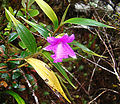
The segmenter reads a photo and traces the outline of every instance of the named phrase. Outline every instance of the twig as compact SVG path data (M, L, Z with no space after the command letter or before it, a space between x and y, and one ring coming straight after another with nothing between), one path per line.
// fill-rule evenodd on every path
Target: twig
M37 24L38 24L38 20L37 22L27 11L27 13L33 21Z
M110 51L107 46L105 42L102 38L97 30L95 28L96 33L97 31L97 35L98 35L100 39L103 43L109 54L112 60L113 64L113 69L116 76L119 82L120 82L120 77L118 73L116 68L116 64L113 56L113 51L110 52ZM96 10L95 11L96 15L97 14L99 20L101 21L101 19L100 19L98 14ZM112 48L110 44L109 45L109 40L108 42L109 46L111 49L112 51ZM106 34L105 35L108 41L108 38ZM94 18L97 20L95 16L94 14ZM104 30L105 30L105 29L104 28Z
M76 52L77 55L85 59L93 64L94 64L99 67L115 75L117 75L115 73L102 66L88 59L81 55L77 53Z
M111 58L113 63L113 69L116 76L119 82L120 82L120 77L118 73L117 73L115 60L114 59L112 55L105 42L102 38L97 30L95 28L95 30L97 33L100 39L103 43Z
M74 77L66 68L62 66L65 71L74 78L74 79L81 87L85 92L88 96L89 94L83 86L77 79L77 78Z
M102 88L98 89L101 90L105 90L113 92L117 94L120 94L120 93L112 89Z
M96 100L98 100L96 99L100 97L100 96L106 92L110 91L115 93L118 94L120 93L116 91L111 89L103 88L98 89L101 90L105 90L97 96L92 100L89 102L87 103L90 104Z
M106 31L103 27L103 30L106 32L102 32L105 36L107 40L107 42L109 46L109 48L112 50L110 50L113 57L114 55L112 49L112 47L109 41L109 39L107 35Z
M32 86L29 81L25 75L25 73L21 70L20 70L23 75L23 76L25 79L32 93L33 98L34 97L36 104L40 104L39 103L37 96L36 97L35 92L32 88Z
M97 67L97 65L95 65L95 69L94 67L90 80L90 82L88 88L88 92L90 92L91 84L95 71ZM100 62L101 58L99 58L97 62L97 64ZM104 51L102 55L106 52Z
M104 91L101 93L99 95L89 102L87 103L90 104L93 102L103 94L108 91L105 91L107 90Z

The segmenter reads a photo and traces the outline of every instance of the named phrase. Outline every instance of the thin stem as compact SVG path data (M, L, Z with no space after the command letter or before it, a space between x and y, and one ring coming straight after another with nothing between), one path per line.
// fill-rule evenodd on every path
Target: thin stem
M36 56L40 55L41 51L42 53L42 48L40 51L33 54L25 57L25 59L32 57L38 57Z
M88 88L88 92L90 92L91 84L95 71L97 67L97 65L95 65L95 69L94 67L90 80L90 82ZM97 62L97 64L100 62L101 58L102 57L100 57ZM102 55L106 52L104 51Z
M120 93L114 90L105 88L101 88L100 90L105 90L102 92L92 100L89 102L87 103L90 104L99 98L100 96L106 92L110 91L115 93L118 94Z
M32 20L37 24L39 23L27 12L27 16L28 14Z
M32 86L29 81L25 75L25 73L21 70L20 70L23 75L23 76L25 79L32 93L33 98L34 97L36 104L40 104L39 103L37 96L36 97L35 92L32 88Z
M105 40L104 42L100 35L98 31L95 29L95 30L97 33L99 37L102 41L110 56L112 60L113 64L113 69L118 80L120 83L120 77L116 69L116 65L115 61L113 57L113 54L112 56L113 52L112 52L112 55L105 42ZM100 19L98 14L96 10L94 9L96 14L97 14L98 17L101 22L101 19ZM111 49L112 49L110 45L109 45ZM93 17L97 18L95 16ZM108 37L106 36L105 34L106 38ZM98 19L96 19L96 20L97 20ZM108 43L109 43L109 42L108 41Z
M8 44L10 45L16 49L17 50L21 50L18 48L14 45L10 43Z
M57 29L53 32L53 36L57 33L62 26L59 25Z
M13 61L20 60L18 61L23 60L24 60L24 58L17 58L13 59L8 59L7 62L9 61Z
M116 76L119 82L120 82L120 77L118 73L117 72L116 67L115 69L116 66L115 61L112 55L107 46L105 42L102 38L97 30L95 29L99 37L103 43L109 54L112 60L113 64L113 69Z
M80 86L85 92L88 96L89 94L83 86L77 79L77 78L74 77L66 68L62 66L65 71L74 78L74 79Z
M88 59L81 55L77 53L76 52L77 55L85 59L93 64L94 64L99 67L115 75L117 75L115 73L102 66Z
M108 91L105 91L107 90L104 91L101 93L96 97L87 104L91 104L93 102L103 94Z
M28 64L26 63L23 64L18 66L18 68L20 68Z

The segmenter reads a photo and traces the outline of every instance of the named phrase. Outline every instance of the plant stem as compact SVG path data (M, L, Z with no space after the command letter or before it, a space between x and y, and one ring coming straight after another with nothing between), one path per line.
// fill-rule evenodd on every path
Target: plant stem
M53 36L57 33L62 26L59 25L57 29L53 32Z

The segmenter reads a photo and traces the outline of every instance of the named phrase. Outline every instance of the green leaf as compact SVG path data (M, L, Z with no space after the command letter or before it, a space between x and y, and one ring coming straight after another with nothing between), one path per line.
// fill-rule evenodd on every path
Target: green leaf
M66 9L62 17L60 25L61 27L62 25L63 24L68 10L70 6L70 4L69 4Z
M32 76L28 74L26 74L27 79L30 81L34 81L34 80L33 76Z
M7 12L5 10L5 15L8 21L10 21L11 20ZM13 9L10 7L9 6L9 10L12 15L14 15Z
M37 48L37 47L34 36L32 34L26 27L13 16L7 9L5 9L12 20L20 37L25 46L27 47L30 52L35 53Z
M15 26L16 26L21 23L8 11L5 7L5 11L7 15L8 13L8 15L12 20Z
M70 80L63 68L60 64L61 63L53 63L53 59L51 58L51 54L49 52L43 51L42 54L53 64L56 68L64 77L72 86L76 89L76 88Z
M46 39L48 38L46 37L48 37L50 32L44 27L40 25L29 21L22 17L21 18L30 25L36 30Z
M18 34L14 32L10 34L9 37L8 42L11 42L15 40L18 36Z
M19 10L17 14L17 16L21 16L24 17L23 13Z
M26 10L26 2L27 4L27 9L29 9L31 5L36 1L34 0L22 0L21 5L22 3L22 5Z
M40 12L36 9L29 9L28 12L29 13L31 17L37 16L39 13Z
M55 13L51 7L45 2L42 0L35 0L39 6L48 17L53 23L54 24L54 28L57 29L58 27L58 19Z
M18 26L16 26L16 29L22 41L28 49L30 52L35 53L37 48L37 43L36 45L35 39L31 32L23 25L22 24L18 24Z
M18 94L13 91L9 90L10 91L6 91L3 93L7 93L14 97L18 104L25 104L25 102Z
M22 41L18 41L20 42L18 43L21 48L23 49L27 48L26 47Z
M104 27L111 28L115 28L111 26L109 26L104 24L91 19L83 18L71 18L67 20L63 23L65 24L66 23L70 23L75 24L82 25L95 26Z
M76 41L74 41L68 44L72 44L82 49L83 52L84 50L84 52L89 54L92 55L100 57L102 57L106 58L107 57L103 56L97 54L91 50L89 49L85 46L81 44Z
M19 88L19 84L17 83L12 83L12 87L16 89Z
M26 49L26 51L22 51L20 55L21 58L24 58L28 56L29 54L30 56L30 51L29 53Z

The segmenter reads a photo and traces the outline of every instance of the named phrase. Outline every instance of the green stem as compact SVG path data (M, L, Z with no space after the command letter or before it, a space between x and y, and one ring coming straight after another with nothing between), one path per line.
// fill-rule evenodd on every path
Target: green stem
M25 59L32 57L36 57L42 52L42 48L40 51L33 54L25 57Z
M20 68L28 64L29 63L25 63L23 64L18 66L18 68Z

